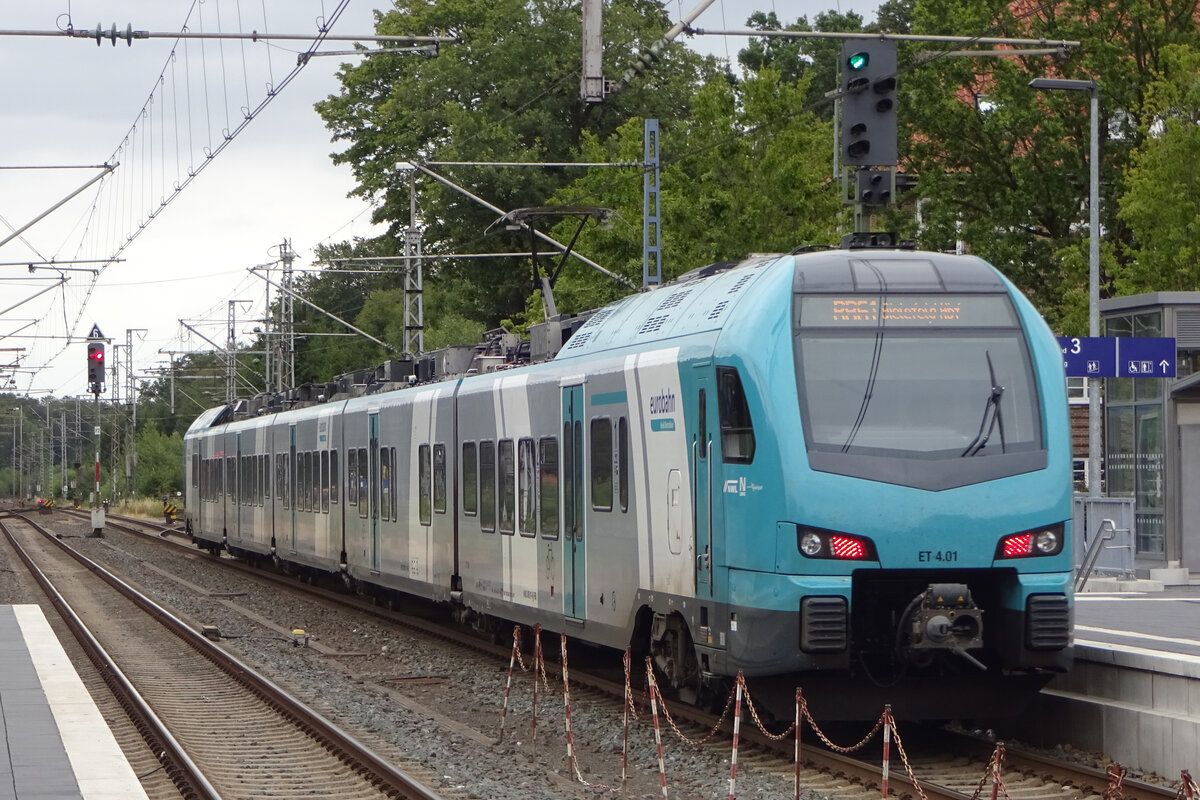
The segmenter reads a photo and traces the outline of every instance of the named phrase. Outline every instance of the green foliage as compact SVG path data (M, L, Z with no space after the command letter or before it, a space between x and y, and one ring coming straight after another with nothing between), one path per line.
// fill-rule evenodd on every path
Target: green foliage
M137 493L146 496L157 497L165 495L174 496L176 492L183 490L183 438L178 432L168 436L160 433L155 425L151 424L144 427L138 436L136 444L138 459L136 476L137 480Z
M1127 178L1127 189L1120 199L1120 218L1130 226L1131 236L1127 247L1128 259L1115 274L1115 284L1120 292L1195 290L1200 287L1200 162L1196 157L1200 149L1200 51L1172 44L1162 50L1163 69L1149 89L1143 124L1143 141L1133 155Z

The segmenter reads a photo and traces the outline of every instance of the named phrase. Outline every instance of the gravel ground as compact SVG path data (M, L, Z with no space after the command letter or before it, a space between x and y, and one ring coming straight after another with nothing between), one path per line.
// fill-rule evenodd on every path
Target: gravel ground
M579 772L567 765L562 684L555 679L539 690L536 739L532 737L532 678L528 672L515 675L503 740L498 741L507 668L480 656L418 638L351 611L332 608L215 568L201 552L178 553L115 530L102 540L86 538L87 526L58 515L52 519L70 543L134 584L195 627L216 625L227 648L404 770L424 778L448 798L468 797L483 800L555 800L605 797L621 784L622 718L611 702L572 691L571 716ZM683 742L663 720L662 736L668 792L673 798L728 798L731 744L726 738L698 748ZM630 726L629 786L623 798L662 798L653 724L645 714ZM737 797L791 798L793 789L791 769L766 758L760 764L752 748L744 746L739 753ZM36 587L17 570L0 565L0 603L37 602ZM1105 767L1104 757L1060 747L1047 753ZM298 646L290 631L303 628L310 637L307 646ZM828 800L828 795L805 789L803 800ZM838 791L838 800L855 800L857 793ZM545 656L557 663L556 649Z
M434 789L446 795L494 800L526 800L604 797L621 782L622 718L611 702L572 691L571 718L580 775L568 767L561 682L553 679L539 690L536 740L532 738L532 678L527 672L514 677L503 741L497 743L508 667L455 648L422 640L350 611L335 609L218 570L198 551L183 556L114 530L103 541L85 538L86 526L54 518L72 544L134 584L194 626L213 625L223 634L226 647L404 770L435 779ZM684 743L663 723L664 758L669 796L680 798L725 798L729 796L730 744L727 738L697 749ZM662 794L653 729L648 716L631 724L628 798L661 798ZM737 797L792 797L791 769L754 764L752 747L739 751ZM308 646L297 646L289 631L302 627L310 637ZM825 800L819 792L804 792L805 800ZM547 660L558 662L558 650L547 653Z

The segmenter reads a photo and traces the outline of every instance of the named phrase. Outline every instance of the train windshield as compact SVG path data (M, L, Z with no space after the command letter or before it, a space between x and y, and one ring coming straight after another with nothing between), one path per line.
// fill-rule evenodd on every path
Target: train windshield
M810 456L818 453L891 459L958 462L1042 450L1042 431L1036 384L1024 334L1007 294L842 296L822 294L796 296L795 353L800 405ZM857 474L854 463L830 470ZM830 466L830 458L818 458L813 467ZM956 482L948 473L937 483Z

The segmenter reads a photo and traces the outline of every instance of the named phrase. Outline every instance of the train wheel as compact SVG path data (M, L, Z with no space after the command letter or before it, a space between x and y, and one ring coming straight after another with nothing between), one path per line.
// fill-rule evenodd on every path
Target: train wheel
M679 614L656 614L651 629L650 650L660 688L686 703L697 705L703 701L703 687L702 676L693 641L686 623Z

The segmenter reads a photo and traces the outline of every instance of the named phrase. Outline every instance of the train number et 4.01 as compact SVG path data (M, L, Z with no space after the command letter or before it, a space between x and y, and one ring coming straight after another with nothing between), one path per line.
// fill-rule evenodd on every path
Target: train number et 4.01
M946 550L942 551L936 550L924 550L918 552L918 558L919 562L934 562L951 563L958 561L958 554L956 550Z

